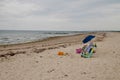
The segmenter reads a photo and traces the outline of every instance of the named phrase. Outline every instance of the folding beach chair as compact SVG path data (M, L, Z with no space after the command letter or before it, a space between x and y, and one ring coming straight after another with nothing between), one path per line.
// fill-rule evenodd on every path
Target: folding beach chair
M95 45L91 44L87 45L89 46L85 46L82 48L82 52L81 57L88 58L90 58L94 52L96 47L97 47L95 43Z

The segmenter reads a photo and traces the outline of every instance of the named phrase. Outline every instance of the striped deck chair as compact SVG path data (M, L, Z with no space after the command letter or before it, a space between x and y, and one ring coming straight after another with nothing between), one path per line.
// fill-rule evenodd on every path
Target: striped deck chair
M89 45L82 48L83 50L82 55L81 53L81 57L88 58L90 58L94 52L95 48L96 48L96 44L94 45L90 43Z

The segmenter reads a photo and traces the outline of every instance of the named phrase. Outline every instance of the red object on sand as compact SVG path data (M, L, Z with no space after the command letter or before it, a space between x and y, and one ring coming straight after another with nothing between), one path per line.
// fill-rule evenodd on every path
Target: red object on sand
M81 48L77 49L76 48L76 53L79 54L83 51L82 50Z

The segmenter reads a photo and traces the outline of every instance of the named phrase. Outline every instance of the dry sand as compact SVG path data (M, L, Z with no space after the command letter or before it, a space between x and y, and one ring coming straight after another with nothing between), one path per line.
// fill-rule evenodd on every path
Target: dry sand
M41 41L34 42L23 44L12 45L6 46L0 46L0 80L120 80L120 32L98 32L96 33L91 33L78 35L62 37L57 37L51 38ZM82 45L82 39L89 34L93 34L97 36L96 37L95 41L97 45L98 46L95 54L93 54L92 58L81 58L81 56L80 55L75 53L75 49L80 48ZM64 56L59 56L57 55L58 51L63 51L68 54Z

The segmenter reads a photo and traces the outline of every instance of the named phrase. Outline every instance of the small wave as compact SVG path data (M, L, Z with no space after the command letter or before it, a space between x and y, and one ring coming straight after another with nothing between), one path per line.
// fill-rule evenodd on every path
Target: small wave
M72 35L77 33L79 32L67 31L2 31L0 35L0 45L3 44L13 44L22 43L34 41L45 39L50 37L61 36Z
M58 32L46 32L43 34L68 34L70 33L66 33Z
M10 39L6 37L5 38L1 38L0 40L8 41Z

